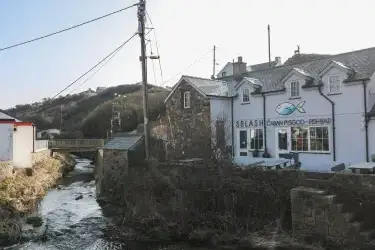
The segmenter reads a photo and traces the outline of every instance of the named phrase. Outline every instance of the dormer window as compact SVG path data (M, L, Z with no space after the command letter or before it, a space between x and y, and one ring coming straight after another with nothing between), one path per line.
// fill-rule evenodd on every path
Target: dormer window
M186 108L190 108L191 105L190 104L191 100L190 102L190 93L191 92L188 91L184 92L184 101L183 99L184 105L185 110Z
M332 75L329 77L328 84L328 93L332 94L341 93L341 80L339 75Z
M290 98L295 98L300 97L300 93L299 92L300 88L299 81L292 81L290 84Z
M250 89L248 88L243 88L242 93L242 103L250 103Z

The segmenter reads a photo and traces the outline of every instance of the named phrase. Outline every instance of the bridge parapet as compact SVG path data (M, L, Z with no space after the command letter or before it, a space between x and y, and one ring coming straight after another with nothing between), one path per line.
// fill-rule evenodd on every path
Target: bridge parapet
M83 148L102 148L104 145L104 140L100 139L52 139L54 140L49 140L48 145L49 149L64 149Z

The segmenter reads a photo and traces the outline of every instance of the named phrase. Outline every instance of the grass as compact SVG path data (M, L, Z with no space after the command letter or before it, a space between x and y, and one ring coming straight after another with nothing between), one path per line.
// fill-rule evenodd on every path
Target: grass
M59 158L47 158L37 163L34 167L32 176L28 176L26 169L18 169L14 175L3 180L0 184L0 206L7 207L16 212L26 213L33 210L38 199L40 199L44 197L49 188L53 187L58 179L62 177L63 161L61 157Z

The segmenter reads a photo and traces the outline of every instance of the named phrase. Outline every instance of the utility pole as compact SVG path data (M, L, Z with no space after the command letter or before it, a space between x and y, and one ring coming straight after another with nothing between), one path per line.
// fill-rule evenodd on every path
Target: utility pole
M214 79L215 79L216 65L216 47L214 44L213 51L213 73L211 78Z
M148 117L148 95L147 72L147 59L146 54L145 31L145 17L146 5L145 0L140 0L138 7L138 33L140 37L141 43L141 55L140 59L142 64L142 84L143 106L144 125L145 147L145 155L146 161L149 157L149 140Z
M61 103L60 108L60 134L62 131L62 112L63 106Z

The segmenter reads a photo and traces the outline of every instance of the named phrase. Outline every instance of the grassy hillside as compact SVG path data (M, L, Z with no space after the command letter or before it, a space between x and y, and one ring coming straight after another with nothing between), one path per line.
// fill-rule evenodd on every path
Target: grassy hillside
M120 112L121 116L121 131L130 131L135 129L138 124L143 122L142 100L141 91L141 85L137 84L131 85L124 85L108 88L102 92L88 91L78 94L61 97L54 99L43 99L43 101L25 105L17 105L16 107L3 111L6 113L21 120L34 122L39 130L54 128L60 129L62 117L62 129L64 137L80 137L101 138L105 137L107 132L110 128L110 121L112 113L112 105L115 104L116 110ZM163 115L165 111L164 100L168 94L168 90L158 87L149 85L149 116L152 121Z

